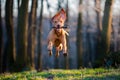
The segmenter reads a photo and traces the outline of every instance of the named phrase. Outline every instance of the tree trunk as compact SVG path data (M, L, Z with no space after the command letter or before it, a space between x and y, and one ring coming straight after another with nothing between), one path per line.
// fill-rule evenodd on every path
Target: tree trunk
M50 2L49 4L48 0L46 0L47 5L47 9L49 13L49 18L51 18L52 14L52 12L50 10ZM52 24L50 20L49 21L50 26L52 26Z
M109 53L110 49L110 42L111 36L112 22L112 9L113 1L115 0L106 0L105 5L104 12L103 21L102 25L103 29L101 33L101 42L100 53L101 55L99 57L100 63L98 64L103 64L104 60L104 57Z
M36 37L36 12L37 8L36 10L37 6L37 0L32 0L31 12L30 13L29 20L29 24L28 37L28 55L29 59L28 57L29 61L28 63L30 64L30 69L35 69L34 59L35 49L35 43L36 39L35 41Z
M65 57L65 69L69 69L69 39L67 35L66 34L67 46L67 50L68 54L67 52L68 56ZM66 9L66 15L67 17L66 22L68 25L69 16L68 11L69 13L69 8L68 4L69 6L69 1L67 0Z
M42 68L42 46L41 48L42 44L41 42L42 36L42 20L43 16L42 18L43 14L43 0L41 0L41 4L40 17L40 22L38 28L38 41L37 39L38 43L38 50L37 48L38 52L37 50L38 56L38 62L37 60L38 64L38 72L40 70L41 72Z
M98 67L99 65L98 66L99 62L98 59L99 61L98 57L102 54L100 53L99 55L100 49L99 48L101 44L101 38L102 24L102 19L100 9L101 9L100 4L101 1L99 0L95 0L95 8L97 8L96 13L97 16L96 17L97 31L98 31L97 34L97 44L96 45L97 49L96 47L97 51L96 49L95 60L93 68L94 67Z
M118 51L120 51L120 38L119 36L118 39ZM119 23L118 34L120 36L120 14L119 17Z
M61 10L61 6L62 0L58 0L58 5L57 10L58 12L60 8Z
M79 69L83 64L83 63L82 59L83 61L82 56L83 58L82 52L83 54L82 49L82 13L83 12L79 11L78 16L78 24L76 25L78 25L77 29L77 33L76 37L77 37L76 43L77 49L77 65L78 63L77 68ZM82 0L79 0L79 6L82 4ZM80 9L79 8L79 10L80 10Z
M95 7L99 10L97 11L96 9L96 13L97 17L96 18L98 30L98 31L99 36L102 30L102 21L100 9L101 9L100 4L101 0L95 0Z
M16 57L17 61L16 63L17 65L17 71L20 71L27 67L27 40L28 26L28 0L23 0L25 1L22 0L22 2L18 12L18 20L17 35L17 59Z
M114 0L106 0L104 14L103 19L103 23L102 27L103 25L102 36L102 40L104 41L105 45L104 47L106 48L103 49L105 54L109 52L110 46L111 33L112 25L112 5Z
M7 41L5 47L5 51L7 55L4 56L7 56L7 60L8 68L9 71L13 71L14 69L15 55L16 55L15 48L15 40L14 33L13 20L13 10L12 12L13 8L13 0L6 0L5 14L6 27L7 35Z
M20 0L17 1L17 7L19 11L20 1Z
M3 45L2 42L3 44L3 40L2 27L2 23L1 10L1 0L0 1L0 73L2 73L2 53Z

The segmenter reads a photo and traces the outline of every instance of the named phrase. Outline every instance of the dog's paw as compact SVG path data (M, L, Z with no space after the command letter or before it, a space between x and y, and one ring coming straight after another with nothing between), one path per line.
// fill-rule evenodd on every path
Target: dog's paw
M52 54L52 50L48 50L49 56L53 55Z
M63 53L63 54L65 58L68 54L67 53Z
M59 51L57 51L55 56L58 57L59 57Z

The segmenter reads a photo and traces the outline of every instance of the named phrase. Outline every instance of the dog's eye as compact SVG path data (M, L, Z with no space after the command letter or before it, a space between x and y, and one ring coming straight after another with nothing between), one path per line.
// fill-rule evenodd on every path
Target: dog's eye
M60 22L62 23L62 19Z
M56 23L57 23L57 21L53 21Z

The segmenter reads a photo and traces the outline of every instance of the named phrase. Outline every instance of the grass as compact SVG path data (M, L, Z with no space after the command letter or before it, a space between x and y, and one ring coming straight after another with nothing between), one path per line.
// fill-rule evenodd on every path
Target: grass
M52 78L55 80L120 80L120 69L109 69L100 68L96 69L82 69L76 70L78 69L74 70L70 70L56 69L52 69L48 71L36 72L38 71L28 71L16 73L5 73L0 75L0 80L46 80Z

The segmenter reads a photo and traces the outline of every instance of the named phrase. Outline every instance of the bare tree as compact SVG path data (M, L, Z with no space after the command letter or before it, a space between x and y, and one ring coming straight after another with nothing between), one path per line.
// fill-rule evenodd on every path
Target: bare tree
M101 38L102 24L102 19L101 14L100 10L101 12L101 7L100 6L101 0L95 0L95 7L96 15L98 16L96 16L97 30L97 46L96 44L97 48L96 52L95 57L96 62L94 63L94 67L98 67L99 65L98 66L99 62L98 60L100 60L96 57L98 57L102 54L100 53L99 55L101 42Z
M120 51L120 14L119 16L119 24L118 35L119 35L118 40L118 51Z
M69 6L69 1L67 0L66 7L66 15L67 17L66 22L68 25L69 17L69 8L68 4ZM65 57L65 69L69 69L69 55L68 56ZM69 39L67 35L66 36L67 40L66 38L67 42L67 49L68 55L69 53Z
M4 56L7 56L7 60L8 68L11 72L12 71L14 70L14 66L13 68L15 61L15 54L16 56L15 47L15 38L14 33L13 20L13 0L6 0L5 14L6 27L7 35L7 41L5 47L5 53L8 54Z
M42 46L41 42L42 36L42 26L43 12L43 0L41 0L41 7L40 12L40 16L39 20L40 20L38 28L38 38L37 36L38 40L37 39L38 43L38 50L37 48L38 52L37 50L38 56L38 62L37 60L38 64L37 62L38 66L38 71L41 71L42 69Z
M82 59L83 61L82 56L83 56L82 53L83 53L82 50L82 13L79 8L78 18L78 22L77 26L78 24L76 36L77 38L76 42L77 50L77 65L78 63L77 68L79 69L83 64L83 63ZM79 6L82 5L82 0L79 0Z
M17 3L18 10L19 10L20 2L20 0L18 0Z
M29 18L29 26L28 30L29 28L28 33L28 52L29 62L27 63L30 63L30 68L33 69L35 68L34 60L35 48L36 34L36 16L37 4L37 0L32 0L31 13L30 11Z
M49 16L51 19L52 12L50 11L50 7L51 7L49 2L47 1L49 0L46 0L48 12L49 12ZM50 26L52 26L51 20L50 22L49 20Z
M114 0L106 0L105 4L104 13L102 26L103 28L101 34L101 44L100 53L101 55L99 57L100 63L98 64L103 64L104 60L103 62L105 55L107 55L109 53L110 49L110 42L111 36L112 22L112 8Z
M58 12L60 8L61 9L62 8L61 3L62 5L63 0L58 0L58 5L57 10Z
M111 32L112 26L111 28L112 24L112 9L113 1L115 0L106 0L105 5L105 7L103 19L103 23L102 27L103 25L102 36L102 40L103 40L105 44L104 48L105 47L104 49L105 53L108 53L110 48L110 44Z
M1 10L1 0L0 1L0 74L2 71L2 51L3 43L2 45L3 41L3 37L2 34L3 36L2 31L2 23Z
M21 5L18 12L18 20L17 35L17 59L16 57L17 61L16 63L17 65L17 71L19 71L24 70L22 69L27 67L27 37L28 33L27 35L28 31L28 0L22 0Z
M98 30L99 32L98 31L99 37L102 30L102 22L101 11L100 13L101 9L101 5L100 7L101 0L95 0L95 2L96 14L97 15L96 18Z

